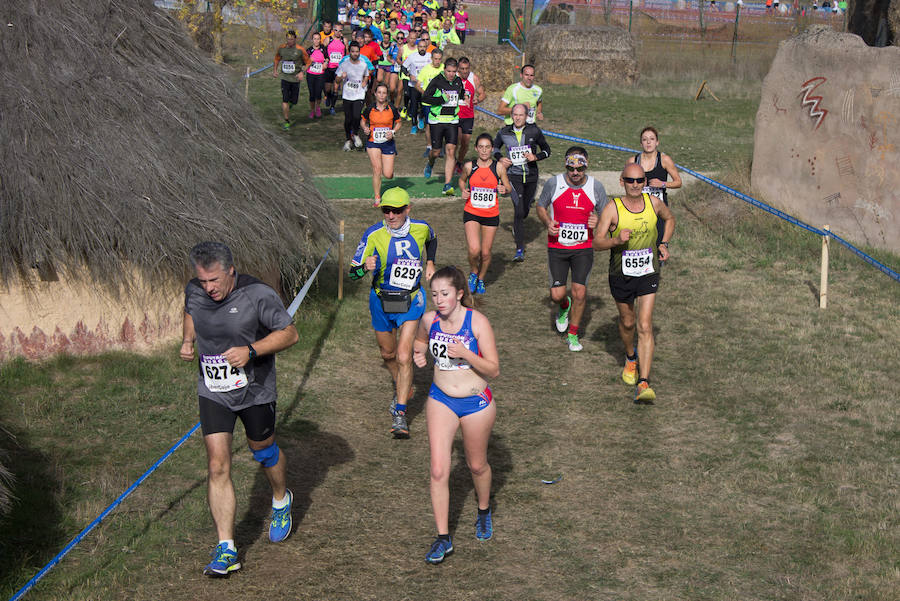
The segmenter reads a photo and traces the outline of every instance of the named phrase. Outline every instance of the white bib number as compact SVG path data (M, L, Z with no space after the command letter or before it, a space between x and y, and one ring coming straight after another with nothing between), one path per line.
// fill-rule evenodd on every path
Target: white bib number
M417 284L422 271L421 262L416 259L398 259L391 265L389 277L389 284L394 287L408 290L412 290Z
M227 392L245 387L247 383L246 375L244 369L230 366L223 355L200 355L200 365L206 387L211 392Z
M329 59L330 63L339 63L343 57L343 53L336 51L334 51L329 53Z
M527 146L515 146L509 148L509 157L513 165L520 166L525 165L527 162L526 154L530 153L530 147L526 145Z
M456 27L457 30L461 31L466 29L466 24L461 22L457 22L455 27Z
M443 91L446 99L443 105L445 107L454 107L458 106L459 102L459 95L458 91L452 90Z
M281 67L282 73L287 74L292 74L296 72L296 65L294 61L281 61Z
M309 75L310 74L316 75L324 73L324 63L318 62L312 62L307 71Z
M560 244L567 246L573 246L587 241L588 237L588 230L585 224L569 223L559 223L559 229L558 240Z
M653 260L653 251L649 248L634 250L624 250L622 256L622 269L623 275L631 277L638 277L648 275L654 273Z
M453 370L468 369L471 367L465 360L458 358L450 358L448 354L448 346L456 341L456 337L451 335L440 332L434 332L429 340L429 347L437 365L440 370Z
M374 127L373 130L373 142L378 143L383 143L388 141L388 133L392 129L388 127Z
M496 206L497 202L497 190L492 188L474 187L470 191L470 200L473 207L481 209L490 209Z
M536 107L532 107L528 109L527 113L526 122L529 123L534 123L535 121Z
M664 189L662 188L646 186L642 190L643 193L646 193L654 196L660 200L663 200Z

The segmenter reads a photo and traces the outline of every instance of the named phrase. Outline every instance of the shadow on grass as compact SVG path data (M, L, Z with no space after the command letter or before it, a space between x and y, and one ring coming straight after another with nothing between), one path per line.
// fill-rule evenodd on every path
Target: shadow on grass
M66 544L68 535L61 523L63 514L55 499L59 496L60 483L55 476L51 458L30 446L28 436L5 428L11 436L2 443L7 456L3 459L15 478L10 488L14 498L8 512L0 521L0 561L4 575L0 577L0 591L12 593L25 584L27 580L17 581L22 577L30 578ZM0 429L0 434L6 439L4 429Z
M603 343L606 351L609 355L622 361L625 353L619 331L618 326L618 311L616 314L605 321L595 330L591 336L591 340L595 341L599 341ZM661 329L655 322L653 328L654 339L658 341ZM635 336L635 346L637 343L637 336ZM641 308L638 307L638 313Z
M449 480L450 497L449 516L449 529L451 533L456 533L467 496L474 490L471 474L466 462L462 440L458 438L454 443L454 451L457 457L457 461L451 472ZM506 483L508 475L513 469L512 455L500 435L492 433L488 447L488 460L492 470L491 505L494 510L494 498ZM474 531L475 514L472 514L470 522L464 521L463 528L471 526Z
M353 460L354 454L349 444L341 437L334 434L319 431L317 424L306 420L298 420L287 424L280 425L278 431L278 443L287 462L287 484L294 496L292 512L293 531L302 522L311 505L311 494L316 487L323 483L330 467ZM271 513L271 487L261 467L256 474L248 508L237 524L235 530L235 540L238 547L243 552L255 543L261 532L266 530Z

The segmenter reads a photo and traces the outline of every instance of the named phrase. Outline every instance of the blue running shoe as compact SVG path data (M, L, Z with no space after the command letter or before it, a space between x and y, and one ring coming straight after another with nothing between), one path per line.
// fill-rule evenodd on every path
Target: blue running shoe
M484 280L479 279L477 282L475 293L479 294L480 295L484 295L486 291L486 288Z
M428 179L432 176L433 165L429 164L426 164L426 166L424 170L424 176L427 180Z
M474 294L479 280L477 273L470 273L468 279L468 286L470 293Z
M413 125L410 131L411 134L417 134L419 130L418 129L416 125Z
M431 147L427 145L426 149L423 154L423 158L428 158L430 154L431 150Z
M487 540L491 539L493 533L491 512L489 511L485 514L481 514L479 511L476 517L475 528L476 538L480 540Z
M417 122L419 130L424 130L425 126L425 123L423 118L421 117L419 117Z
M241 568L241 563L237 561L237 555L236 551L229 549L227 543L219 543L212 553L213 561L204 567L204 574L213 577L221 577L226 576L231 572L235 571Z
M278 509L273 508L273 512L269 529L269 539L273 542L280 542L287 538L291 531L292 523L291 511L293 498L291 491L287 489L288 503L284 508Z
M453 550L452 541L439 538L436 538L430 549L430 550L426 556L426 560L428 563L435 564L441 563L448 555L452 554Z
M514 256L513 261L518 262L523 262L525 258L524 255L525 253L524 249L520 248L518 249L517 249Z
M330 115L335 115L336 113L335 109L332 105L329 109Z
M446 196L454 196L455 194L455 190L452 184L448 183L446 183L443 187L442 194Z

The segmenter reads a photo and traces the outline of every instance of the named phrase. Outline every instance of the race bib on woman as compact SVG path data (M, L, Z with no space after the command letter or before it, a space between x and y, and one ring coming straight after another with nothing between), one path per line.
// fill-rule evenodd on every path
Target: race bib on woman
M448 354L448 346L456 341L456 336L439 332L433 332L429 340L429 347L436 364L440 370L451 370L470 369L471 367L465 360L458 358L450 358Z
M497 202L497 190L493 188L473 187L470 191L470 200L473 207L481 209L490 209L496 206Z
M227 392L245 387L247 383L246 375L244 369L230 366L223 355L200 355L200 366L204 379L205 385L210 392Z
M322 74L324 71L324 63L318 62L313 62L309 67L307 73L315 75Z
M378 143L383 143L388 141L388 133L392 129L388 127L374 127L373 130L373 142Z

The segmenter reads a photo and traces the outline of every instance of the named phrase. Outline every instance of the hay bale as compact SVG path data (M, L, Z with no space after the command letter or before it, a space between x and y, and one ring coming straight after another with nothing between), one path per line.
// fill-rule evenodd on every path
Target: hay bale
M74 3L61 0L25 0L9 4L1 46L4 59L0 65L0 164L4 165L0 187L0 316L16 303L23 302L25 323L0 318L0 354L21 354L25 342L38 349L84 340L90 351L106 338L125 348L133 341L169 335L181 320L168 303L179 296L187 273L187 251L198 241L217 238L231 245L242 272L285 274L287 286L300 279L320 254L314 247L336 236L336 214L314 187L309 169L295 150L262 125L229 71L198 52L182 25L148 0L110 0L100 3ZM139 306L124 319L120 314L93 315L94 309L115 304L123 295ZM89 293L78 306L68 294L74 287ZM35 320L59 313L61 321L39 323Z
M485 47L480 47L449 45L445 49L445 56L456 58L467 56L472 62L472 69L479 77L486 91L503 91L508 86L519 79L519 70L521 66L521 55L508 45Z
M630 85L636 82L638 73L634 42L630 34L623 29L616 27L595 27L560 25L538 25L530 30L526 53L527 62L535 65L538 82L584 86L607 82Z

